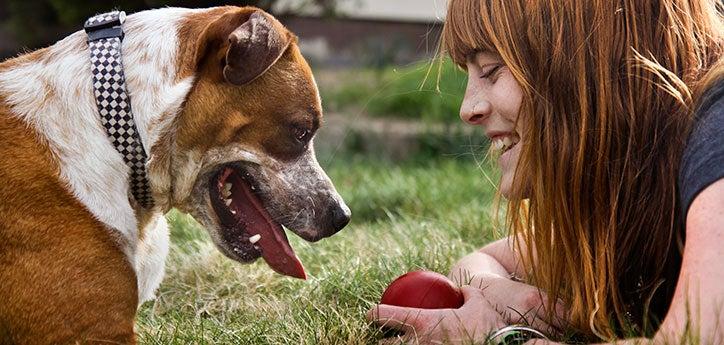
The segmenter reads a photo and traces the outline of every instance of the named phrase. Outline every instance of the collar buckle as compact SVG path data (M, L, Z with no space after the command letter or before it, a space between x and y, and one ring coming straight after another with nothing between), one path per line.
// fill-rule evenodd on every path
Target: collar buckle
M124 36L122 25L125 21L126 17L126 13L123 11L115 11L91 17L84 23L84 29L88 36L88 42L96 41L101 39L114 38L118 38L122 40Z

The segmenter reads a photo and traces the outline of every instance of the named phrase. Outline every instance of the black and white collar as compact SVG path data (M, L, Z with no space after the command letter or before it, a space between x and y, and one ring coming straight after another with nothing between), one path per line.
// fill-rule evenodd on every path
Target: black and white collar
M85 23L84 28L87 34L92 66L94 93L102 124L106 130L111 143L122 156L126 164L130 169L130 176L129 183L132 196L143 208L148 209L152 208L154 204L146 171L147 156L140 138L131 108L131 101L126 89L125 80L121 57L121 43L124 36L122 25L125 20L125 11L113 11L89 18Z

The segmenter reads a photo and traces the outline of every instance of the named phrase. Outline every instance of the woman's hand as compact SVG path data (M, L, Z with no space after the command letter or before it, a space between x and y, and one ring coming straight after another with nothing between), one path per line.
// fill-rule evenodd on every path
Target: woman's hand
M476 287L482 290L487 301L502 317L506 324L521 324L531 327L549 335L558 335L566 325L566 310L562 302L556 303L554 312L551 316L547 311L548 301L547 295L537 287L521 282L495 275L477 275L474 280Z
M542 339L533 339L523 344L526 345L563 345L563 343L560 343Z
M367 319L380 326L404 332L402 336L383 341L392 343L407 342L423 344L464 343L479 342L485 340L489 333L506 325L501 315L492 307L483 294L482 290L465 285L462 289L465 303L458 309L423 309L393 306L381 304L374 307L367 314Z
M423 309L381 305L374 307L367 315L368 319L379 325L404 332L402 339L395 339L395 341L426 343L467 343L485 340L489 333L506 325L515 324L523 324L548 334L557 334L563 327L565 323L561 317L565 311L562 305L557 305L553 320L548 319L548 315L545 311L546 297L537 287L492 275L488 277L479 277L480 287L462 286L465 303L460 309Z
M509 272L516 274L524 273L519 270L520 266L510 243L511 238L504 238L488 245L480 250L467 255L459 260L451 269L448 277L459 285L469 285L483 290L485 297L489 303L503 318L507 324L520 324L529 326L549 334L558 334L564 327L567 313L562 303L557 303L553 315L547 314L547 296L536 287L510 278Z

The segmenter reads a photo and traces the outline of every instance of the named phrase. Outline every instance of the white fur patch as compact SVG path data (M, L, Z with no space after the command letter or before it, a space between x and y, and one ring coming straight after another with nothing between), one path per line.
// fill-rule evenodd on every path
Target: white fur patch
M0 71L0 90L13 112L43 135L60 166L61 177L75 197L82 202L95 217L121 235L123 250L138 271L140 300L151 297L162 276L162 267L168 248L168 233L164 220L157 220L139 245L136 215L128 199L128 169L119 153L115 151L101 125L93 94L91 69L85 32L76 32L47 49L40 60L26 61L8 70ZM122 59L134 116L144 148L148 152L166 127L172 122L193 83L193 78L176 81L177 58L179 43L177 28L185 15L195 10L171 8L141 12L128 16L124 28L126 33L122 47ZM150 152L149 158L154 159L154 152Z
M163 279L165 267L165 259L168 254L169 248L169 234L168 225L166 219L163 215L159 214L154 220L150 222L143 231L144 236L140 241L136 255L136 260L135 264L138 284L139 304L155 298L155 291L158 287Z

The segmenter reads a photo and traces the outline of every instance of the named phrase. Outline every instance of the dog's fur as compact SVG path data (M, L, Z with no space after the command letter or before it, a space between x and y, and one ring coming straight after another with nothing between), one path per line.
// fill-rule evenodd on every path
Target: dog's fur
M298 50L295 37L276 20L254 8L224 7L200 10L169 8L131 14L124 25L123 62L134 115L142 141L150 156L147 168L156 206L151 210L142 210L128 194L128 168L112 146L100 122L93 94L86 34L78 31L52 46L0 63L0 260L0 344L135 343L134 321L137 305L151 298L161 281L168 248L168 232L164 213L174 207L194 215L209 231L219 250L239 261L251 260L235 253L210 205L208 186L210 178L222 165L237 162L258 182L262 201L272 217L311 242L330 235L340 229L339 212L349 220L349 211L315 160L311 142L295 140L293 128L304 128L314 134L321 121L321 104L311 71ZM277 34L279 39L261 43L279 49L278 59L256 56L242 63L233 59L250 58L240 50L259 43L255 33L240 36L237 29L254 18ZM253 72L234 72L232 68L261 62Z

